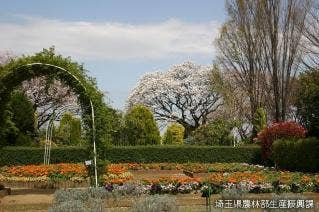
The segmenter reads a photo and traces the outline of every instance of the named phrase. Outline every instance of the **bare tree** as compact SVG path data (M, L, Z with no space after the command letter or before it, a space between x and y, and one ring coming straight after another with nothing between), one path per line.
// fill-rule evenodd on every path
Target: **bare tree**
M309 69L314 68L318 68L319 64L319 1L317 0L315 2L309 11L309 12L306 18L306 26L304 29L303 34L306 40L304 44L305 50L307 54L307 56L304 60L304 65Z
M305 53L302 48L302 34L305 29L306 17L309 11L311 5L311 1L303 0L270 0L266 1L261 1L259 21L264 21L264 26L259 28L261 32L259 35L263 49L263 61L268 72L271 76L272 87L274 99L275 116L274 117L276 121L286 119L287 111L291 102L291 94L292 86L300 69Z
M240 136L242 140L246 140L250 134L251 130L251 126L249 125L251 117L251 112L250 101L249 96L245 90L243 90L241 86L237 84L237 80L236 79L231 72L221 72L216 64L211 74L212 81L214 86L213 90L217 91L222 97L223 101L223 107L219 110L218 114L214 114L215 117L209 119L221 118L227 120L233 120L237 122L237 126L236 127Z
M215 41L218 47L219 53L217 57L217 61L230 78L234 79L238 88L246 93L249 99L250 113L250 120L259 106L265 106L265 96L267 93L267 83L265 71L260 60L261 58L261 48L258 33L258 29L256 29L256 19L255 19L257 11L255 1L249 1L227 1L226 6L229 17L229 20L222 26L220 37Z
M38 121L38 130L50 119L51 115L64 106L68 105L72 105L77 106L77 96L70 88L59 81L55 80L51 82L47 81L46 77L37 77L22 83L22 91L32 100L34 107L35 111L37 111Z
M304 56L302 45L302 34L305 29L305 20L312 1L302 0L231 0L226 3L229 19L222 28L221 35L217 42L219 49L218 61L226 71L232 72L237 82L248 94L250 100L251 114L252 116L260 105L268 108L268 112L273 108L273 118L277 121L286 119L286 115L291 104L292 88Z
M11 52L7 51L2 51L4 52L0 52L0 66L2 66L6 64L11 60L15 58L15 57Z

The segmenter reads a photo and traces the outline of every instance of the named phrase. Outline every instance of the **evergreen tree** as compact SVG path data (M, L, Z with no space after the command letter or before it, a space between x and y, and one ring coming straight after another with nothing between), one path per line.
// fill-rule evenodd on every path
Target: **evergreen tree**
M253 127L253 134L252 138L256 137L258 133L266 127L267 127L267 123L266 112L264 108L260 107L256 110L256 112L252 121Z
M150 110L146 107L141 105L137 105L137 106L132 107L128 112L125 117L125 126L124 131L125 135L125 139L129 145L143 145L156 144L160 144L160 133L156 123L154 119L153 115Z
M3 145L24 145L29 146L33 141L36 133L35 126L36 121L35 113L32 102L20 91L16 91L11 94L11 98L6 108L5 115L5 125L4 130L1 131L1 136L5 137L6 144Z
M163 137L163 144L183 144L184 130L185 130L183 126L177 123L172 123L167 129Z

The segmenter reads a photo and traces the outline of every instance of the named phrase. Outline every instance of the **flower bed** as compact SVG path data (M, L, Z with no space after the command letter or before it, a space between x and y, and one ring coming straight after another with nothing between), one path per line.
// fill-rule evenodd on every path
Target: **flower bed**
M206 173L206 177L196 178L182 176L164 177L160 177L157 179L144 179L139 182L134 182L139 188L147 193L154 194L171 193L169 194L198 192L201 191L204 195L208 192L208 188L214 193L219 193L226 189L241 189L247 192L254 193L287 192L292 192L296 193L303 192L319 192L319 175L299 173L300 172L279 172L272 169L254 165L232 163L230 164L181 164L162 163L158 164L113 164L109 166L108 173L118 176L117 180L109 181L105 181L107 189L117 187L124 189L128 183L132 182L132 177L125 178L123 173L129 173L129 170L170 170L175 169L179 170L186 169L192 170L195 174L207 168Z
M107 183L105 186L106 189L112 191L113 189L118 190L122 190L123 193L126 187L131 189L129 190L139 190L146 194L162 194L166 193L170 194L185 193L196 193L201 192L203 196L207 195L209 188L211 193L219 193L225 190L234 189L238 189L244 192L251 193L275 193L291 192L295 193L308 192L319 192L319 184L318 180L319 176L310 176L299 173L281 172L283 173L267 172L236 172L234 173L214 173L209 178L205 179L185 177L164 177L157 179L145 179L140 182L122 182L117 184Z
M135 185L144 191L152 194L161 193L169 193L173 194L182 193L202 192L204 194L209 188L211 192L218 193L226 189L239 188L252 193L283 192L319 192L319 174L307 174L299 172L279 172L272 169L261 166L235 163L225 164L218 163L210 164L200 164L196 163L180 164L168 163L146 164L135 164L127 163L125 164L109 164L106 168L103 178L105 187L110 190L117 188L125 189L128 184ZM4 167L0 168L0 182L6 186L21 187L49 188L56 187L76 187L89 186L88 173L83 164L56 164L47 166L43 165L32 165L24 166ZM154 173L154 177L135 180L130 170L165 170L186 170L190 170L195 173L205 172L202 177L191 177L180 174L176 174L173 176L161 176Z
M111 164L106 167L105 174L103 175L103 179L105 184L121 184L128 181L132 180L133 176L132 175L128 170L126 166L123 166L115 164Z
M88 178L88 174L86 169L84 165L80 164L67 164L61 163L63 164L43 165L28 165L24 166L2 167L0 170L0 181L7 186L14 187L40 188L80 187L85 186L89 186Z

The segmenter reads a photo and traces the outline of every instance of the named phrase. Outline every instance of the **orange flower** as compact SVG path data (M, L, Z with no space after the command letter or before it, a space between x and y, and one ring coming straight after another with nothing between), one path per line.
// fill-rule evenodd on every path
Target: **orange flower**
M127 171L127 168L120 164L111 164L107 166L107 173L119 175L117 174L121 174Z
M125 182L132 180L132 176L125 176L127 177L123 177L113 178L111 179L107 177L104 179L104 183L107 184L123 184Z
M301 182L304 184L306 184L310 182L311 182L311 178L305 175L303 176L302 177Z
M87 173L87 172L84 165L80 164L54 164L50 165L32 165L20 166L10 167L7 169L7 173L14 176L34 177L47 176L51 173L54 173L66 175L70 174L83 176L88 174Z
M234 178L230 177L229 179L228 177L228 182L231 183L237 183L238 182L236 178Z

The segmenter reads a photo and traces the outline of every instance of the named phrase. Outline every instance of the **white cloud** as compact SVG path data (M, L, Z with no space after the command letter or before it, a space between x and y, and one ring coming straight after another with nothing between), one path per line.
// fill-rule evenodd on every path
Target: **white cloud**
M33 53L54 45L60 53L74 57L88 60L103 59L117 60L138 59L162 59L174 57L185 56L189 57L196 56L200 56L212 58L214 54L213 40L218 34L220 24L216 22L194 23L183 22L175 19L171 19L161 23L145 24L131 24L111 22L70 22L58 20L52 20L37 18L24 18L23 22L0 22L0 49L12 51L16 53Z

